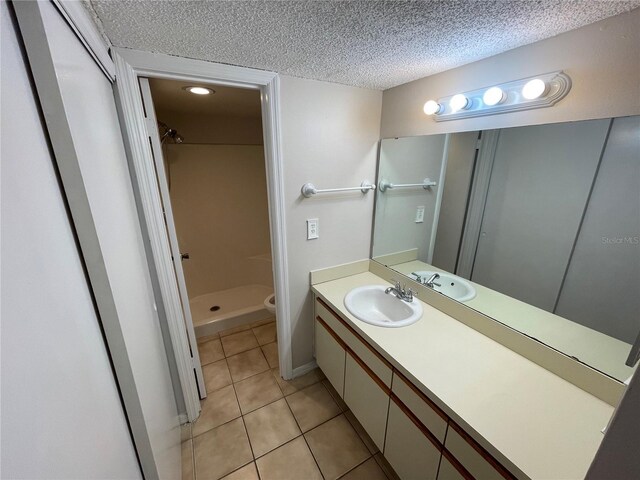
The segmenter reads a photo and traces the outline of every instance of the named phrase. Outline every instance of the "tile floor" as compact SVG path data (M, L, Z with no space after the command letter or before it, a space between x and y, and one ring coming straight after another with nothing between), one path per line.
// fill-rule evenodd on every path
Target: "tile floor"
M270 319L199 339L199 348L208 395L202 403L202 414L195 424L184 426L182 449L183 479L194 480L240 479L283 480L343 479L350 480L379 480L396 479L395 475L378 450L318 368L292 381L284 381L279 374L275 318Z

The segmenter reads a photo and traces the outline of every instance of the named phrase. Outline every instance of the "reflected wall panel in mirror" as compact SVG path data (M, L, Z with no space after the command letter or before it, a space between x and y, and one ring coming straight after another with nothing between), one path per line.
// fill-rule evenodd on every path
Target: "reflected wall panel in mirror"
M552 347L620 381L626 380L633 370L624 363L640 327L640 116L522 127L488 131L388 139L381 140L377 182L418 183L427 177L437 182L433 187L377 190L372 246L372 258L423 284Z

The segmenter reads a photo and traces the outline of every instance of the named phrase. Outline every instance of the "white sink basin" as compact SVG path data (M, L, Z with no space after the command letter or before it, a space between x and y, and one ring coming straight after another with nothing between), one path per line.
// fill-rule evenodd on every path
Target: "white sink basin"
M440 275L440 277L434 281L442 286L434 285L433 289L451 298L460 302L464 302L473 299L476 295L475 288L467 281L450 273L431 271L417 271L410 274L411 278L416 279L416 275L420 276L423 282L429 279L432 275L436 273Z
M386 287L379 285L369 285L367 286L359 287L352 290L345 296L344 301L345 306L350 313L360 320L373 325L387 327L400 327L409 325L421 318L423 310L419 301L414 299L411 303L396 298L393 294L385 294Z

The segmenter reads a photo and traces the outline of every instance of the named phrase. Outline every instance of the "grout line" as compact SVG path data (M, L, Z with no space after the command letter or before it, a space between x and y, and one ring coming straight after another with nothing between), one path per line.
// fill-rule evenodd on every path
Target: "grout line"
M373 456L371 453L367 458L350 469L343 474L338 477L338 479L342 478L365 463L366 462L373 458ZM374 461L375 463L375 458Z

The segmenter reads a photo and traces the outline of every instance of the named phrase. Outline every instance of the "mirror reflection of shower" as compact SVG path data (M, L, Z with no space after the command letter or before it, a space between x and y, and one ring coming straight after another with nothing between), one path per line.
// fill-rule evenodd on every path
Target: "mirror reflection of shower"
M177 130L170 127L166 124L162 122L158 121L158 124L160 132L161 144L165 144L165 141L171 139L174 143L179 144L184 143L184 137L177 132Z

